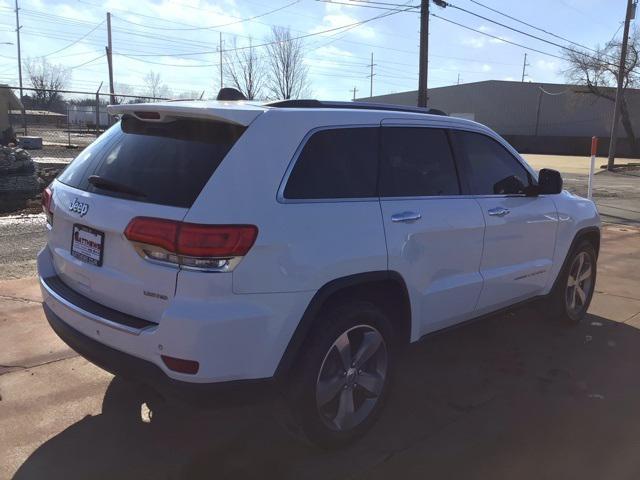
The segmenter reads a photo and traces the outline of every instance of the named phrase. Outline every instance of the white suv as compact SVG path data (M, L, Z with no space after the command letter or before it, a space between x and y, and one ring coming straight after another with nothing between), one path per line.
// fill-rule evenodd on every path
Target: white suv
M233 101L229 102L185 102L110 106L110 113L122 119L81 153L46 191L43 202L49 225L48 243L37 259L46 315L57 335L86 358L111 372L150 384L160 392L222 395L230 389L247 397L260 390L280 392L305 435L322 446L340 445L363 433L376 419L385 398L399 348L437 330L542 296L550 305L546 311L577 323L585 314L594 290L600 235L598 212L592 202L563 191L559 173L551 170L533 171L509 144L482 124L416 109L354 103L286 101L264 105Z

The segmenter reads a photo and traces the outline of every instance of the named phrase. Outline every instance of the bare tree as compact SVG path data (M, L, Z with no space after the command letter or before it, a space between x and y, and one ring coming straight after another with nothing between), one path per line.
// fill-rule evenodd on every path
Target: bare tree
M33 59L27 59L25 63L25 69L31 85L34 88L33 103L38 108L50 110L58 105L62 102L62 98L59 92L66 86L71 76L70 70L60 65L54 65L49 63L44 57Z
M304 61L304 45L301 39L293 39L289 28L273 26L269 39L268 52L268 62L269 68L266 86L270 96L281 99L299 98L307 93L309 85L308 78L308 68Z
M597 47L595 52L589 51L570 50L565 54L569 66L564 72L567 79L578 86L576 93L589 94L615 103L615 90L617 83L621 45L621 40L612 40L603 47ZM624 95L627 88L637 86L640 82L640 36L638 30L634 30L629 39L626 63L623 74L623 89L620 106L621 121L629 142L632 151L636 151L637 140L635 135L628 103Z
M150 70L148 74L144 78L144 82L146 89L145 95L149 97L158 98L165 98L171 96L171 91L168 86L163 83L160 74Z
M115 104L119 104L126 103L127 98L128 95L132 95L133 91L132 87L125 83L114 82L114 89L115 95L113 96Z
M184 91L179 94L178 93L175 97L176 99L185 100L199 100L203 94L205 92L201 91L194 90L190 90L188 91Z
M258 55L250 39L248 47L238 47L235 37L230 51L228 50L225 55L224 73L228 83L241 92L248 100L253 100L261 96L266 77L265 66L263 60Z

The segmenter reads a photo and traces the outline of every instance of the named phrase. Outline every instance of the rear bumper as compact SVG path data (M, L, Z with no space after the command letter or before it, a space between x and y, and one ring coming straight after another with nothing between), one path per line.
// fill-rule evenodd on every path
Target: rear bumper
M157 390L189 390L199 392L237 389L242 385L252 386L273 383L277 366L308 301L306 292L249 295L219 294L207 282L218 277L184 274L175 296L167 301L166 306L159 318L138 318L96 302L83 293L69 288L57 274L49 247L45 247L38 257L38 268L44 307L50 322L60 326L54 328L67 343L88 359L109 371L155 386ZM197 361L200 369L194 374L182 373L169 369L162 359L163 355L176 358ZM80 274L86 274L84 265L70 265Z
M200 404L231 404L260 402L271 397L276 392L274 379L242 380L211 383L195 383L182 381L170 378L157 366L153 363L115 349L98 342L76 330L63 321L51 308L43 304L44 311L49 324L59 337L71 348L93 364L115 375L147 385L166 398L178 399Z

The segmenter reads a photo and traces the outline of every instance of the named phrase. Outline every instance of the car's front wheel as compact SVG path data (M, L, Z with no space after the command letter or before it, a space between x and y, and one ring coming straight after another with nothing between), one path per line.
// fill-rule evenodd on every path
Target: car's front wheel
M597 258L596 252L592 244L587 241L582 241L572 251L549 299L551 304L552 310L557 316L571 323L578 323L585 317L595 289Z
M380 412L389 388L394 358L393 331L385 313L369 302L353 302L329 310L319 318L304 348L301 360L292 379L288 405L306 437L314 443L327 448L339 446L349 442L361 435L374 423Z

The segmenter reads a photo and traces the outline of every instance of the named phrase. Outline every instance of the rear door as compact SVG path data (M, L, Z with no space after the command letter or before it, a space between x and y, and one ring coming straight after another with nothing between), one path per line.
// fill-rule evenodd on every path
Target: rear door
M53 184L53 217L48 241L57 274L71 288L101 304L152 321L159 321L162 313L175 292L177 269L142 257L123 233L133 217L144 216L172 220L182 220L207 181L245 128L215 121L182 118L160 123L145 122L126 115L121 122L115 125L77 157Z
M547 196L527 196L524 191L535 181L523 164L497 140L481 133L461 131L453 131L452 136L456 148L460 149L462 172L481 209L486 225L481 271L485 283L478 304L478 312L482 313L504 307L538 294L546 284L553 258L558 218L554 202Z
M483 241L484 220L478 204L472 197L463 195L447 133L445 129L418 125L387 125L383 124L381 146L380 188L381 204L387 241L389 269L399 272L404 278L410 293L413 317L419 319L418 332L412 332L413 339L428 332L472 317L482 286L482 279L479 272Z

